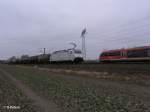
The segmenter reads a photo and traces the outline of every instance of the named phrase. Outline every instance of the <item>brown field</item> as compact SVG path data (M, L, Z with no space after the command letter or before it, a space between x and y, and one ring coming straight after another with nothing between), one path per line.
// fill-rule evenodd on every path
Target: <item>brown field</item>
M0 108L2 111L9 111L8 109L4 109L3 106L7 105L11 106L12 105L20 106L19 112L32 112L36 111L47 112L150 112L150 87L149 83L150 79L150 65L146 64L108 64L98 65L100 64L93 65L84 64L82 65L44 65L32 66L10 65L0 65ZM15 109L11 111L16 111Z

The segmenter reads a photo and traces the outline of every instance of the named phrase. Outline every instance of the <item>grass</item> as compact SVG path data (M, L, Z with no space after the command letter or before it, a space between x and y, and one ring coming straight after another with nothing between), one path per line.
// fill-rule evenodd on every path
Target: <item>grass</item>
M32 101L29 99L24 95L23 95L21 91L15 87L15 86L4 74L0 72L0 112L9 112L7 111L11 112L9 111L14 112L37 112L36 108L33 104L32 106ZM20 108L21 109L10 109L10 110L5 108L4 106L16 106Z
M23 68L12 66L5 66L1 67L3 68L12 74L18 79L22 81L29 86L35 91L41 95L56 103L64 112L132 112L134 111L139 112L143 112L149 109L142 102L138 101L138 98L137 98L120 93L109 87L105 87L98 83L92 80L87 80L83 78L79 77L62 75L49 73L50 72L37 71L36 69L30 68Z
M53 64L45 65L38 65L41 67L54 68L58 69L56 68L64 69L79 70L94 71L100 72L104 72L106 71L110 73L130 73L135 74L140 73L144 73L149 75L150 71L150 64L134 64L130 63L132 64L127 63L129 64L118 63L114 64L111 63L107 64L76 64L78 65L72 64L57 64L51 65Z

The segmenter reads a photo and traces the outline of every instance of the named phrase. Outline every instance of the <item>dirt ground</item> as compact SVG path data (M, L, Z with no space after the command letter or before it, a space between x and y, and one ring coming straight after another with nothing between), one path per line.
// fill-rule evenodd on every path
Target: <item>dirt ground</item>
M58 108L57 107L56 105L51 102L37 95L36 93L26 86L20 81L13 77L12 74L11 74L6 71L2 69L0 69L0 70L7 78L11 80L16 87L22 91L24 95L25 95L34 102L32 103L38 107L38 109L35 109L41 112L52 112L50 111L55 112L59 112Z
M79 76L88 77L97 79L101 79L117 81L122 81L135 84L146 86L150 86L150 64L121 64L117 63L119 64L85 64L75 65L69 64L71 65L63 64L65 65L60 64L54 65L37 65L32 67L37 67L38 70L49 71L49 72L60 73L65 73L71 75L71 74L75 74Z
M45 69L40 69L36 66L32 67L19 66L13 65L0 65L0 71L9 79L10 79L15 86L22 91L23 94L33 101L31 104L39 108L40 111L51 112L59 111L64 112L117 112L115 111L122 112L150 112L150 85L143 85L129 81L115 80L108 78L101 78L97 79L80 75L78 74L83 74L83 69L81 70L72 69L73 71L70 72L60 71L55 68L52 69L56 71L52 71ZM144 74L144 79L146 76L149 81L148 71L145 71L145 68L143 67L144 70L139 72ZM87 72L92 75L92 70ZM79 71L74 73L74 70ZM106 74L109 75L109 70ZM130 75L134 75L132 74L130 73Z
M109 73L128 74L126 73L130 74L135 75L133 74L138 74L142 73L143 75L143 72L146 76L146 74L149 75L150 73L150 64L137 64L133 63L131 64L127 63L125 64L121 63L111 64L113 63L109 63L107 64L57 64L51 65L53 64L43 65L38 65L38 66L46 68L52 68L50 69L55 68L64 69L79 70L89 71L96 72L107 72Z
M37 105L34 105L32 100L30 99L25 95L23 93L20 89L16 87L14 83L0 70L0 112L39 112L38 109L39 108L35 106Z

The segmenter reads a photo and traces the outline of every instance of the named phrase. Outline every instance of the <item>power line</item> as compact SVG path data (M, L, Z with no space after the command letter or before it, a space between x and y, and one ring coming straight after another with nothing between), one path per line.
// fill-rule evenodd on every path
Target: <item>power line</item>
M149 24L150 27L150 24L147 23L149 23L150 17L150 16L146 17L142 19L140 19L136 21L127 23L128 24L124 24L117 26L116 26L113 28L110 29L113 31L111 31L99 32L98 34L102 33L100 34L104 36L109 34L110 35L115 34L113 33L117 34L115 33L120 33L121 31L121 33L127 30L127 31L130 30L134 30L138 28L142 28L146 26L146 28ZM113 30L112 29L115 29L115 31ZM144 21L144 25L143 23Z

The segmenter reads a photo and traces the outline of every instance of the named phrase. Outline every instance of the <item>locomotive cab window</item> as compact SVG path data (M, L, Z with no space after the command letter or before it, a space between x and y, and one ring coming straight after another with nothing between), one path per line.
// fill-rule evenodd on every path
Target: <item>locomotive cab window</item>
M79 50L75 50L76 55L77 54L81 54L82 52Z
M107 53L102 53L101 56L107 56Z
M72 54L72 51L69 51L70 54Z
M101 54L101 56L120 56L121 54L120 50L119 52L106 52Z
M147 57L147 55L146 50L131 50L130 52L129 50L127 54L129 58L132 57Z
M150 48L148 51L148 55L150 58Z
M122 54L119 52L111 52L107 55L112 56L120 56Z

